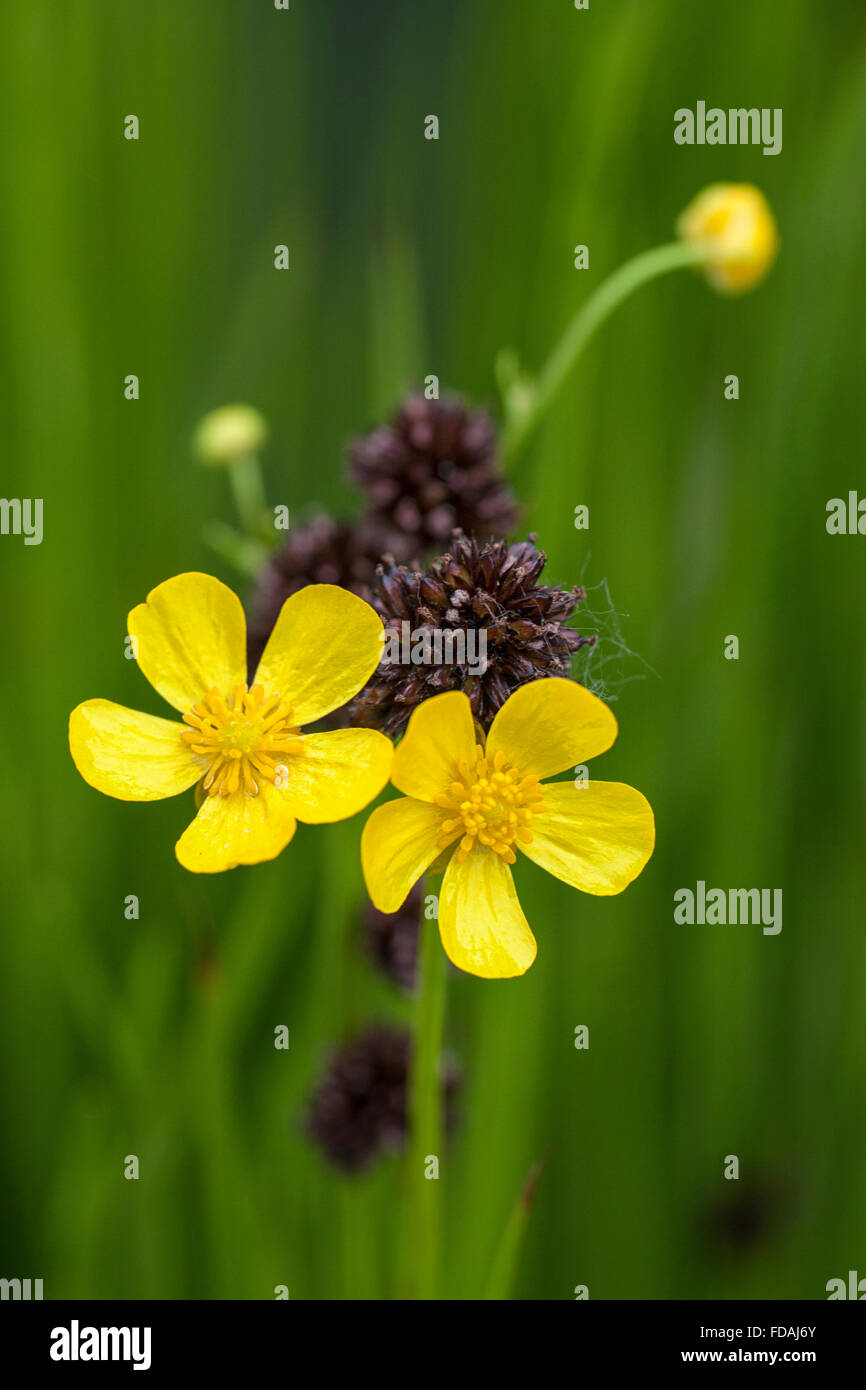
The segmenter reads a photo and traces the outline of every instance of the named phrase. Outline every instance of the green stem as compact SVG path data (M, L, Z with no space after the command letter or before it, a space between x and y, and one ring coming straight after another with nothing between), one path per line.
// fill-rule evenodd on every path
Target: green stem
M438 1264L440 1212L438 1177L425 1177L429 1156L441 1161L442 1099L440 1068L445 1011L446 981L445 961L436 921L424 921L420 925L420 973L417 992L409 1105L410 1127L406 1272L411 1296L422 1301L435 1298Z
M594 334L615 309L637 289L651 280L680 268L696 264L705 258L705 251L693 243L677 241L641 253L623 265L598 287L575 315L544 365L533 387L523 388L521 405L508 411L502 442L503 457L509 463L527 442L548 410Z
M239 456L228 465L230 483L238 515L244 530L248 536L261 539L265 525L267 508L263 481L259 461L255 454Z
M246 578L255 578L267 560L270 553L268 548L262 541L253 539L240 533L223 521L214 519L205 523L203 534L205 541L213 551Z
M486 1290L483 1296L484 1300L506 1300L511 1297L520 1251L529 1217L534 1201L537 1184L546 1159L542 1157L533 1164L512 1211L495 1255Z
M507 1224L496 1253L486 1289L483 1295L484 1301L501 1301L510 1299L520 1251L528 1219L528 1210L523 1202L519 1201L510 1214Z

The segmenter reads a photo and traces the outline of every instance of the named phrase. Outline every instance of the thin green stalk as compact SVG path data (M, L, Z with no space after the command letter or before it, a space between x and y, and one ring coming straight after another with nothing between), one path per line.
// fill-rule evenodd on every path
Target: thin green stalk
M371 1192L369 1184L353 1176L340 1179L338 1190L339 1214L343 1270L343 1296L346 1301L376 1300L377 1296L374 1237L371 1220Z
M485 1301L507 1300L511 1297L524 1236L530 1213L534 1202L537 1185L545 1160L541 1158L533 1164L516 1202L510 1214L494 1258L487 1286L483 1297Z
M203 533L204 539L211 549L245 578L255 578L267 560L270 553L267 546L261 541L242 534L233 527L221 520L214 519L205 523Z
M576 313L533 384L515 384L510 401L506 401L507 417L502 439L503 458L510 463L531 437L578 361L583 351L598 329L620 304L642 285L674 270L696 264L705 258L705 251L693 243L678 241L645 251L627 262L602 283Z
M411 1298L428 1301L436 1296L439 1248L440 1209L438 1176L427 1176L431 1157L441 1161L442 1105L440 1070L446 999L446 969L437 924L433 921L422 921L420 942L421 956L416 1006L409 1108L410 1130L408 1187L408 1218L406 1224L406 1277Z
M233 459L228 468L230 483L238 515L245 532L250 537L261 538L265 526L267 510L265 493L260 464L257 456L253 454L246 454Z
M519 1200L510 1213L506 1227L495 1255L487 1287L483 1296L485 1301L501 1301L510 1299L515 1277L519 1255L528 1219L528 1208Z

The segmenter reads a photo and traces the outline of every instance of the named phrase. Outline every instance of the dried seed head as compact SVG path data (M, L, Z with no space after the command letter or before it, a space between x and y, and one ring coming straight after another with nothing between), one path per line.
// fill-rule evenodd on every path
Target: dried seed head
M725 1185L725 1190L706 1203L699 1212L698 1231L701 1245L713 1253L742 1257L754 1253L756 1248L767 1245L777 1235L784 1218L789 1216L794 1190L776 1177L771 1180L768 1174L763 1174Z
M334 1053L327 1070L313 1095L307 1121L308 1131L330 1161L347 1172L361 1172L378 1157L404 1149L408 1131L408 1083L411 1061L412 1041L410 1031L374 1024ZM460 1082L454 1062L445 1061L441 1078L446 1128L453 1129L455 1096Z
M422 561L432 549L442 549L455 527L482 540L505 535L517 524L517 509L496 464L495 429L486 411L470 411L457 399L429 400L415 392L404 401L391 423L352 443L349 450L350 477L366 495L368 515L390 533L390 551L398 562Z
M479 652L483 632L487 667L479 672L477 661L449 661L406 664L384 660L352 707L352 723L397 736L403 732L413 710L425 699L446 690L461 689L468 695L475 718L485 730L513 690L530 681L544 677L568 675L572 653L596 640L582 636L565 624L585 595L582 587L567 589L538 582L547 556L534 545L535 538L509 546L504 540L482 544L457 532L450 549L423 572L400 565L380 566L372 600L388 631L400 634L405 622L413 633L423 629L475 632L475 639L464 643L465 652ZM459 648L448 646L449 659Z
M423 880L419 882L410 892L401 908L396 913L382 913L368 902L364 910L363 940L366 953L379 970L409 995L416 988L418 944L424 893Z

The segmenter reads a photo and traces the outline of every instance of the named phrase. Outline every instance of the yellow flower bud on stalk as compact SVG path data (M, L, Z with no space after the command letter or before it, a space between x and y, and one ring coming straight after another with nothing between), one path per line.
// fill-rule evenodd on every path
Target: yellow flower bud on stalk
M739 294L754 288L763 280L775 260L779 247L779 237L773 214L763 193L751 184L719 184L709 185L690 203L677 221L677 235L685 242L702 249L704 255L700 265L713 288L724 294Z
M608 317L641 286L671 272L691 266L699 268L716 291L731 295L745 292L759 284L771 268L780 244L774 216L762 192L749 184L713 184L702 191L678 219L676 241L639 253L612 273L577 310L534 380L522 371L515 354L507 351L499 355L497 369L503 394L505 420L500 447L504 461L511 464L532 437L572 373L585 348Z
M267 441L269 434L267 423L258 410L246 404L233 404L218 408L202 418L193 433L192 450L199 461L207 467L223 468L227 471L236 509L244 532L242 537L224 522L213 522L207 527L206 538L213 548L245 574L255 574L267 558L273 539L258 453Z
M193 438L193 450L199 461L209 466L219 467L228 465L237 459L257 453L268 440L268 428L264 417L253 407L243 404L233 404L218 408L204 416L197 426Z

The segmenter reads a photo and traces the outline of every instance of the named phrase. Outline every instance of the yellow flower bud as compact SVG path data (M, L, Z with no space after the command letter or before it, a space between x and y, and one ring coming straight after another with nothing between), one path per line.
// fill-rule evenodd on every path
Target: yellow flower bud
M702 265L709 283L720 292L730 294L742 293L756 286L768 272L778 252L779 240L775 219L766 198L757 187L747 184L713 184L704 189L681 214L676 229L679 237L700 247L706 252Z
M204 416L196 428L193 438L193 451L200 461L211 466L221 466L229 464L237 459L257 452L268 439L268 428L264 417L253 407L243 404L234 404L219 408Z

